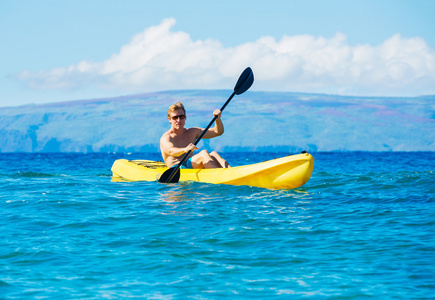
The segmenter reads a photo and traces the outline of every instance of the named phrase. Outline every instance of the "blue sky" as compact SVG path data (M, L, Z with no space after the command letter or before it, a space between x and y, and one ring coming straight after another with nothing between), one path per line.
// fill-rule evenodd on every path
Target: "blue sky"
M241 71L248 65L253 68L256 80L252 90L269 90L375 96L411 96L435 93L435 42L434 25L435 1L368 0L360 1L291 1L157 1L65 0L61 1L1 0L0 5L0 106L9 106L117 96L152 91L182 89L231 89Z

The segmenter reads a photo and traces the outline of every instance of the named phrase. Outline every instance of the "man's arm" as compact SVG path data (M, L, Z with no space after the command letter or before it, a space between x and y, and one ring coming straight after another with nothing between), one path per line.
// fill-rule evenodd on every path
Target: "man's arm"
M204 135L203 138L205 139L209 139L218 136L222 135L224 132L224 127L221 118L221 111L218 109L216 109L213 113L214 116L217 116L214 127L209 129L208 130Z

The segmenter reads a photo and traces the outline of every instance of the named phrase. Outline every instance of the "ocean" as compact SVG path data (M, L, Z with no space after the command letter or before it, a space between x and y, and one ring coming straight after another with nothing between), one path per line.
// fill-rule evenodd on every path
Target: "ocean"
M435 152L332 152L328 153L312 153L315 159L313 175L306 185L293 190L271 190L246 186L233 186L196 183L162 184L155 182L112 182L110 168L115 159L160 159L157 153L114 154L110 153L79 154L65 153L0 153L0 299L108 299L131 298L156 299L435 299ZM288 153L250 153L223 153L233 166L258 162L282 156Z

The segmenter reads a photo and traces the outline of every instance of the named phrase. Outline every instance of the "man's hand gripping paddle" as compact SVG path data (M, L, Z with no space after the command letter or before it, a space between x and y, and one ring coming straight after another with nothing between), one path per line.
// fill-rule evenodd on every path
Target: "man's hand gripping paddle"
M243 93L249 89L252 85L254 80L253 70L249 67L247 67L240 76L234 88L234 92L232 94L222 107L220 110L222 112L235 95L239 95ZM163 173L159 179L159 183L178 183L180 178L180 168L191 152L191 150L185 154L183 158L178 165L172 167L167 170ZM197 145L204 135L215 121L217 117L216 115L202 133L196 140L194 143L195 147Z

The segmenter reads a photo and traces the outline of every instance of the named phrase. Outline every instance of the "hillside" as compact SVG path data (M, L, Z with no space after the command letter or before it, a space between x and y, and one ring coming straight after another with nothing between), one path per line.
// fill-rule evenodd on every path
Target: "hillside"
M410 98L354 97L328 95L248 91L244 94L235 97L225 110L223 117L225 132L224 136L199 143L203 147L226 151L273 151L296 152L301 150L316 151L435 151L435 96L427 96ZM137 152L158 151L159 136L170 127L166 117L168 106L178 101L183 101L187 110L187 126L205 127L212 118L212 111L223 104L232 92L228 90L196 90L194 91L170 91L113 98L0 108L0 152Z

